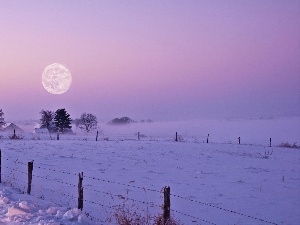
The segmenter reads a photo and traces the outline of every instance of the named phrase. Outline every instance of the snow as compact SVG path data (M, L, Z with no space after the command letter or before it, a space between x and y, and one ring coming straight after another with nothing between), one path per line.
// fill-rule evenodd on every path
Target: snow
M2 125L2 129L4 129L10 126L12 123L5 123Z
M62 135L59 141L50 139L48 135L39 139L26 138L21 140L0 139L0 148L2 152L2 183L0 187L0 224L8 225L31 224L47 225L66 224L115 224L113 215L120 206L152 215L160 214L163 197L162 189L166 186L171 187L171 214L185 224L300 224L300 149L281 148L276 145L283 142L297 143L299 132L293 127L299 127L294 118L291 122L273 121L241 121L223 122L223 133L214 127L210 127L210 143L206 144L206 135L192 136L193 131L188 130L184 132L184 138L179 142L174 141L174 135L149 135L158 125L153 123L153 127L140 131L148 136L138 141L134 132L134 126L129 127L127 133L119 138L115 129L126 129L116 127L103 130L103 137L109 137L107 142L102 139L96 143L94 135ZM82 212L77 209L78 185L78 175L83 171L84 204ZM27 190L27 162L34 160L33 179L31 195L25 194ZM275 138L273 145L269 147L268 140L254 139L254 137L268 136L266 122ZM235 141L229 139L229 129L235 138L243 131L243 141L240 145ZM254 129L256 132L249 138ZM255 127L260 122L264 124Z
M83 224L91 224L84 214L78 209L69 209L66 207L49 207L45 204L37 204L35 196L26 195L22 194L16 190L12 188L0 184L0 224L7 225L35 224L40 225L57 225L64 224L68 225Z

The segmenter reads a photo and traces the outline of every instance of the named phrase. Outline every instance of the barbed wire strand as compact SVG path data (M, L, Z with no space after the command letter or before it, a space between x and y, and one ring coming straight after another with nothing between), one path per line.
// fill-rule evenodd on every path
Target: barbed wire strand
M185 213L180 212L176 210L171 209L170 211L172 211L185 216L198 220L200 220L200 221L215 225L217 225L215 223L202 219L199 218Z
M73 175L78 176L78 174L76 174L72 173L59 170L47 168L44 168L40 166L36 166L35 164L35 167L40 169L47 170L60 173L69 175Z
M72 184L58 180L54 180L54 179L47 177L43 177L38 175L34 175L33 173L33 177L37 177L43 179L50 180L48 181L53 181L59 183L65 184L70 186L77 187L77 185L73 184Z
M21 164L27 166L27 164L23 162L19 161L19 159L13 159L12 161L16 164ZM5 158L6 161L9 161L9 159Z
M85 176L83 177L89 178L93 180L103 181L109 183L111 183L124 186L131 187L139 189L146 191L146 190L149 191L154 192L161 193L161 191L153 189L151 189L147 188L134 185L121 183L119 182L111 181L103 179L93 177L89 176Z
M101 222L101 225L103 225L107 222L105 221L104 221L91 215L91 212L89 212L85 211L86 216L89 218L91 218L91 220L95 220Z
M182 199L192 202L198 203L203 205L211 207L228 212L240 215L246 217L263 222L275 225L279 225L277 223L271 222L264 219L258 218L253 216L247 215L243 213L237 212L236 211L227 209L217 206L207 203L201 202L200 201L187 198L177 195L173 194L172 194L169 195Z
M161 207L161 205L153 204L155 203L151 202L143 201L127 197L123 197L122 195L113 194L108 192L96 190L95 189L87 188L86 187L83 189L93 191L98 193L105 194L110 196L114 196L118 198L118 199L129 200L134 202L138 202L140 203L149 205L154 206Z
M66 196L66 198L64 201L61 197L59 202L58 200L57 202L57 197L56 199L52 198L47 195L45 198L43 194L41 198L41 199L45 201L49 201L50 199L51 203L61 206L64 206L66 202L70 205L71 205L72 200L76 206L76 197L73 195L68 194L60 192L61 191L56 191L48 188L42 187L40 187L39 190L43 190L51 192L56 195L65 196ZM42 192L40 193L42 194Z
M11 170L10 174L11 173L13 172L11 171L15 171L20 173L27 174L27 173L22 171L18 169L5 166L2 166L2 168L5 168Z

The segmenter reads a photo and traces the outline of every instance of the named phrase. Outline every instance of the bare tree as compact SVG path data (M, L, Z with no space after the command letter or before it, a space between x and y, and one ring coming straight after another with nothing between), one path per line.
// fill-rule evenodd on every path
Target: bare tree
M82 130L87 131L85 132L89 132L97 128L97 122L98 124L97 117L95 115L88 113L83 113L80 118L79 121L79 125L78 127Z
M51 130L52 125L53 127L54 120L53 122L54 118L54 113L51 111L47 110L43 110L40 112L41 118L39 121L40 127L43 128L47 128L50 132Z

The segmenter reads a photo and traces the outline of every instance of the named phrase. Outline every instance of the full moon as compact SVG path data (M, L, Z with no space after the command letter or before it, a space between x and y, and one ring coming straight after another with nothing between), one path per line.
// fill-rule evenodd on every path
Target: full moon
M72 77L70 72L68 68L63 65L58 63L55 63L50 65L45 68L42 74L42 82L43 86L49 93L54 94L60 94L64 93L70 88L72 81Z

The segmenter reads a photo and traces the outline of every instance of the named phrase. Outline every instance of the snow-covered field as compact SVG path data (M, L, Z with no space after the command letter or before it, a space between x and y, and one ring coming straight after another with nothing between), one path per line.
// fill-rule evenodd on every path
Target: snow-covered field
M206 144L206 136L196 136L186 131L181 142L176 142L170 137L159 138L161 130L157 130L157 135L153 134L137 142L132 127L128 129L128 138L117 137L113 130L105 131L103 136L114 137L96 142L93 135L89 136L74 135L61 137L59 141L43 137L32 139L31 135L22 140L0 139L0 148L2 152L2 181L7 186L0 186L0 224L38 224L42 225L75 224L88 224L89 218L93 219L92 224L114 224L113 219L114 207L122 205L136 211L153 215L160 213L163 202L162 190L166 185L171 187L171 214L185 224L300 224L300 149L282 148L275 145L288 141L292 144L297 141L297 132L294 126L299 127L297 123L290 123L292 129L287 129L288 125L279 130L275 129L276 125L271 126L270 132L276 141L269 147L267 128L262 125L263 129L259 135L256 131L251 138L244 131L244 143L237 144L236 136L242 133L228 127L217 135L212 127L210 131L211 143ZM84 201L83 214L76 210L77 204L78 172L83 172ZM31 196L18 193L27 191L27 162L34 160L33 179ZM262 130L247 122L249 134L254 130ZM267 137L252 144L253 136L262 137L263 134ZM151 132L140 128L141 133ZM19 191L8 188L9 184ZM228 138L232 134L233 139Z

